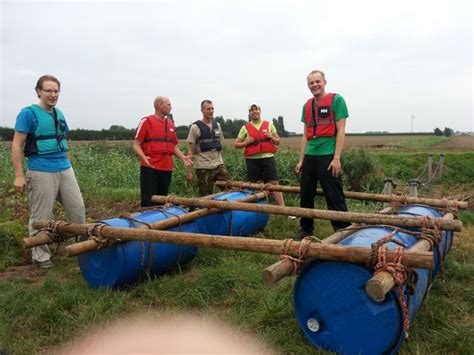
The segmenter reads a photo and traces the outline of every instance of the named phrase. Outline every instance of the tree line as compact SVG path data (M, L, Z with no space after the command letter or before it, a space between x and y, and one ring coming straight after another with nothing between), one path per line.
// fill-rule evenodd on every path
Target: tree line
M68 137L72 140L88 140L92 141L97 140L133 140L135 136L136 128L129 129L120 125L113 125L108 129L97 130L79 129L69 130ZM221 126L223 133L226 138L236 138L242 126L249 122L241 119L224 119L223 116L217 116L216 120ZM273 123L280 137L287 137L288 133L284 127L284 120L282 116L278 116L278 119L273 118ZM0 141L13 141L14 129L6 127L0 127ZM179 139L186 139L191 125L181 125L176 127L176 132Z

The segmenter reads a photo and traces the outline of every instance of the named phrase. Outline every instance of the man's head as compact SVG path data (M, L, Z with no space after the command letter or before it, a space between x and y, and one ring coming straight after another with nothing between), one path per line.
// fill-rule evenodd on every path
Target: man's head
M166 97L162 96L157 96L154 101L155 114L156 114L163 117L169 115L172 109L170 100Z
M308 88L309 88L313 95L317 100L323 97L325 94L326 81L324 72L323 72L319 70L314 70L308 74L307 79Z
M208 100L203 100L201 103L201 111L203 115L203 119L210 120L213 118L214 114L214 107L212 101Z
M38 80L36 85L35 90L40 101L40 105L47 109L52 109L57 103L60 91L60 87L61 85L58 79L51 75L42 75Z
M258 121L261 117L261 110L259 106L255 104L252 104L249 108L249 117L251 120Z

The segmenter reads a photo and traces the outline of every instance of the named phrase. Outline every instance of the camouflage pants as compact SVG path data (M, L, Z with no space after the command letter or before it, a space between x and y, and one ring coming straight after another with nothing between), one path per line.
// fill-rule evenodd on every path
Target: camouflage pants
M213 169L196 169L195 171L197 179L197 183L199 192L199 196L204 196L208 195L213 194L213 189L215 181L221 180L226 181L232 179L229 173L223 165L220 165Z

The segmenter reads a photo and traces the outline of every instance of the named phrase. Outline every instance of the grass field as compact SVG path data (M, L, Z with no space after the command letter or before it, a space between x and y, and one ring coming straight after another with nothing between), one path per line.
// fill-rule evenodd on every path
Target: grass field
M274 287L266 286L261 279L261 271L276 261L278 257L262 254L217 250L201 248L197 257L183 268L123 290L97 290L90 288L83 278L75 260L55 255L55 266L47 272L29 264L29 253L20 247L19 240L27 235L28 208L26 195L13 193L9 147L3 143L0 147L0 191L1 195L0 212L0 349L10 354L49 353L66 342L95 330L103 328L118 320L135 315L192 314L222 321L272 347L279 354L321 354L305 338L295 319L292 297L294 278L286 278ZM401 354L474 354L474 209L459 214L465 228L455 236L454 245L446 260L444 280L437 278L410 328L410 338L401 349ZM413 139L401 136L390 142L385 137L347 137L348 148L364 148L374 162L374 177L362 185L362 190L380 193L384 177L391 177L402 183L421 173L429 153L447 155L443 177L422 189L420 195L433 197L472 198L474 183L474 164L473 137L440 138L419 136ZM74 167L85 199L89 221L110 217L139 209L138 164L128 144L112 142L84 143L74 142L72 154ZM298 139L292 138L282 142L291 149L281 149L277 159L282 182L287 185L298 185L298 180L292 169L297 160ZM298 222L272 215L266 228L253 236L275 239L291 237L298 228ZM196 187L185 182L182 164L177 162L170 193L178 195L192 196L196 194ZM227 166L235 179L245 180L245 169L241 151L226 149L224 153ZM349 200L350 211L374 211L382 209L379 204ZM327 221L317 221L316 237L324 238L332 233ZM298 196L286 195L287 205L298 205ZM55 210L56 219L65 219L62 209ZM325 208L319 199L318 208Z

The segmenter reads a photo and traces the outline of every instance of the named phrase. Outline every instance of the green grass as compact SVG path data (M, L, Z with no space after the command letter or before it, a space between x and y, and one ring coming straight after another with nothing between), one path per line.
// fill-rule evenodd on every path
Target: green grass
M0 174L1 205L0 210L0 349L12 354L26 354L47 352L78 334L82 334L96 327L102 327L122 317L137 314L180 312L198 314L223 320L271 345L281 353L306 354L320 354L304 337L296 321L292 297L294 278L286 278L274 287L266 286L261 279L261 271L278 260L271 255L200 248L198 255L182 268L124 290L98 290L90 288L82 276L75 260L55 256L55 267L46 273L13 273L6 277L5 268L23 262L24 253L20 247L20 240L27 234L27 195L13 194L11 184L13 173L7 148L0 144L0 162L4 164ZM401 349L401 354L470 354L474 352L474 338L472 332L474 325L474 244L472 240L474 216L472 211L461 211L460 218L466 227L462 233L456 235L455 243L446 261L445 281L437 278L410 328L410 338ZM94 144L76 146L72 153L74 168L85 197L89 218L96 219L114 216L137 208L139 195L138 182L138 163L129 146ZM445 175L432 190L456 194L473 190L474 153L447 153ZM422 170L427 158L427 153L390 153L373 154L377 174L402 180L413 177ZM299 224L282 216L272 216L266 228L254 236L277 239L292 237ZM297 176L292 172L298 158L296 152L280 151L277 163L283 184L298 185ZM242 151L224 150L226 165L236 180L245 180L245 167ZM178 162L174 174L170 193L192 197L196 192L196 188L185 181L182 164ZM349 200L350 211L376 211L382 208L381 204ZM328 221L317 221L316 236L323 238L333 233ZM285 195L287 205L299 205L298 196ZM318 197L317 208L325 208L322 199ZM374 186L372 192L380 192L380 186ZM57 216L65 217L57 210Z

